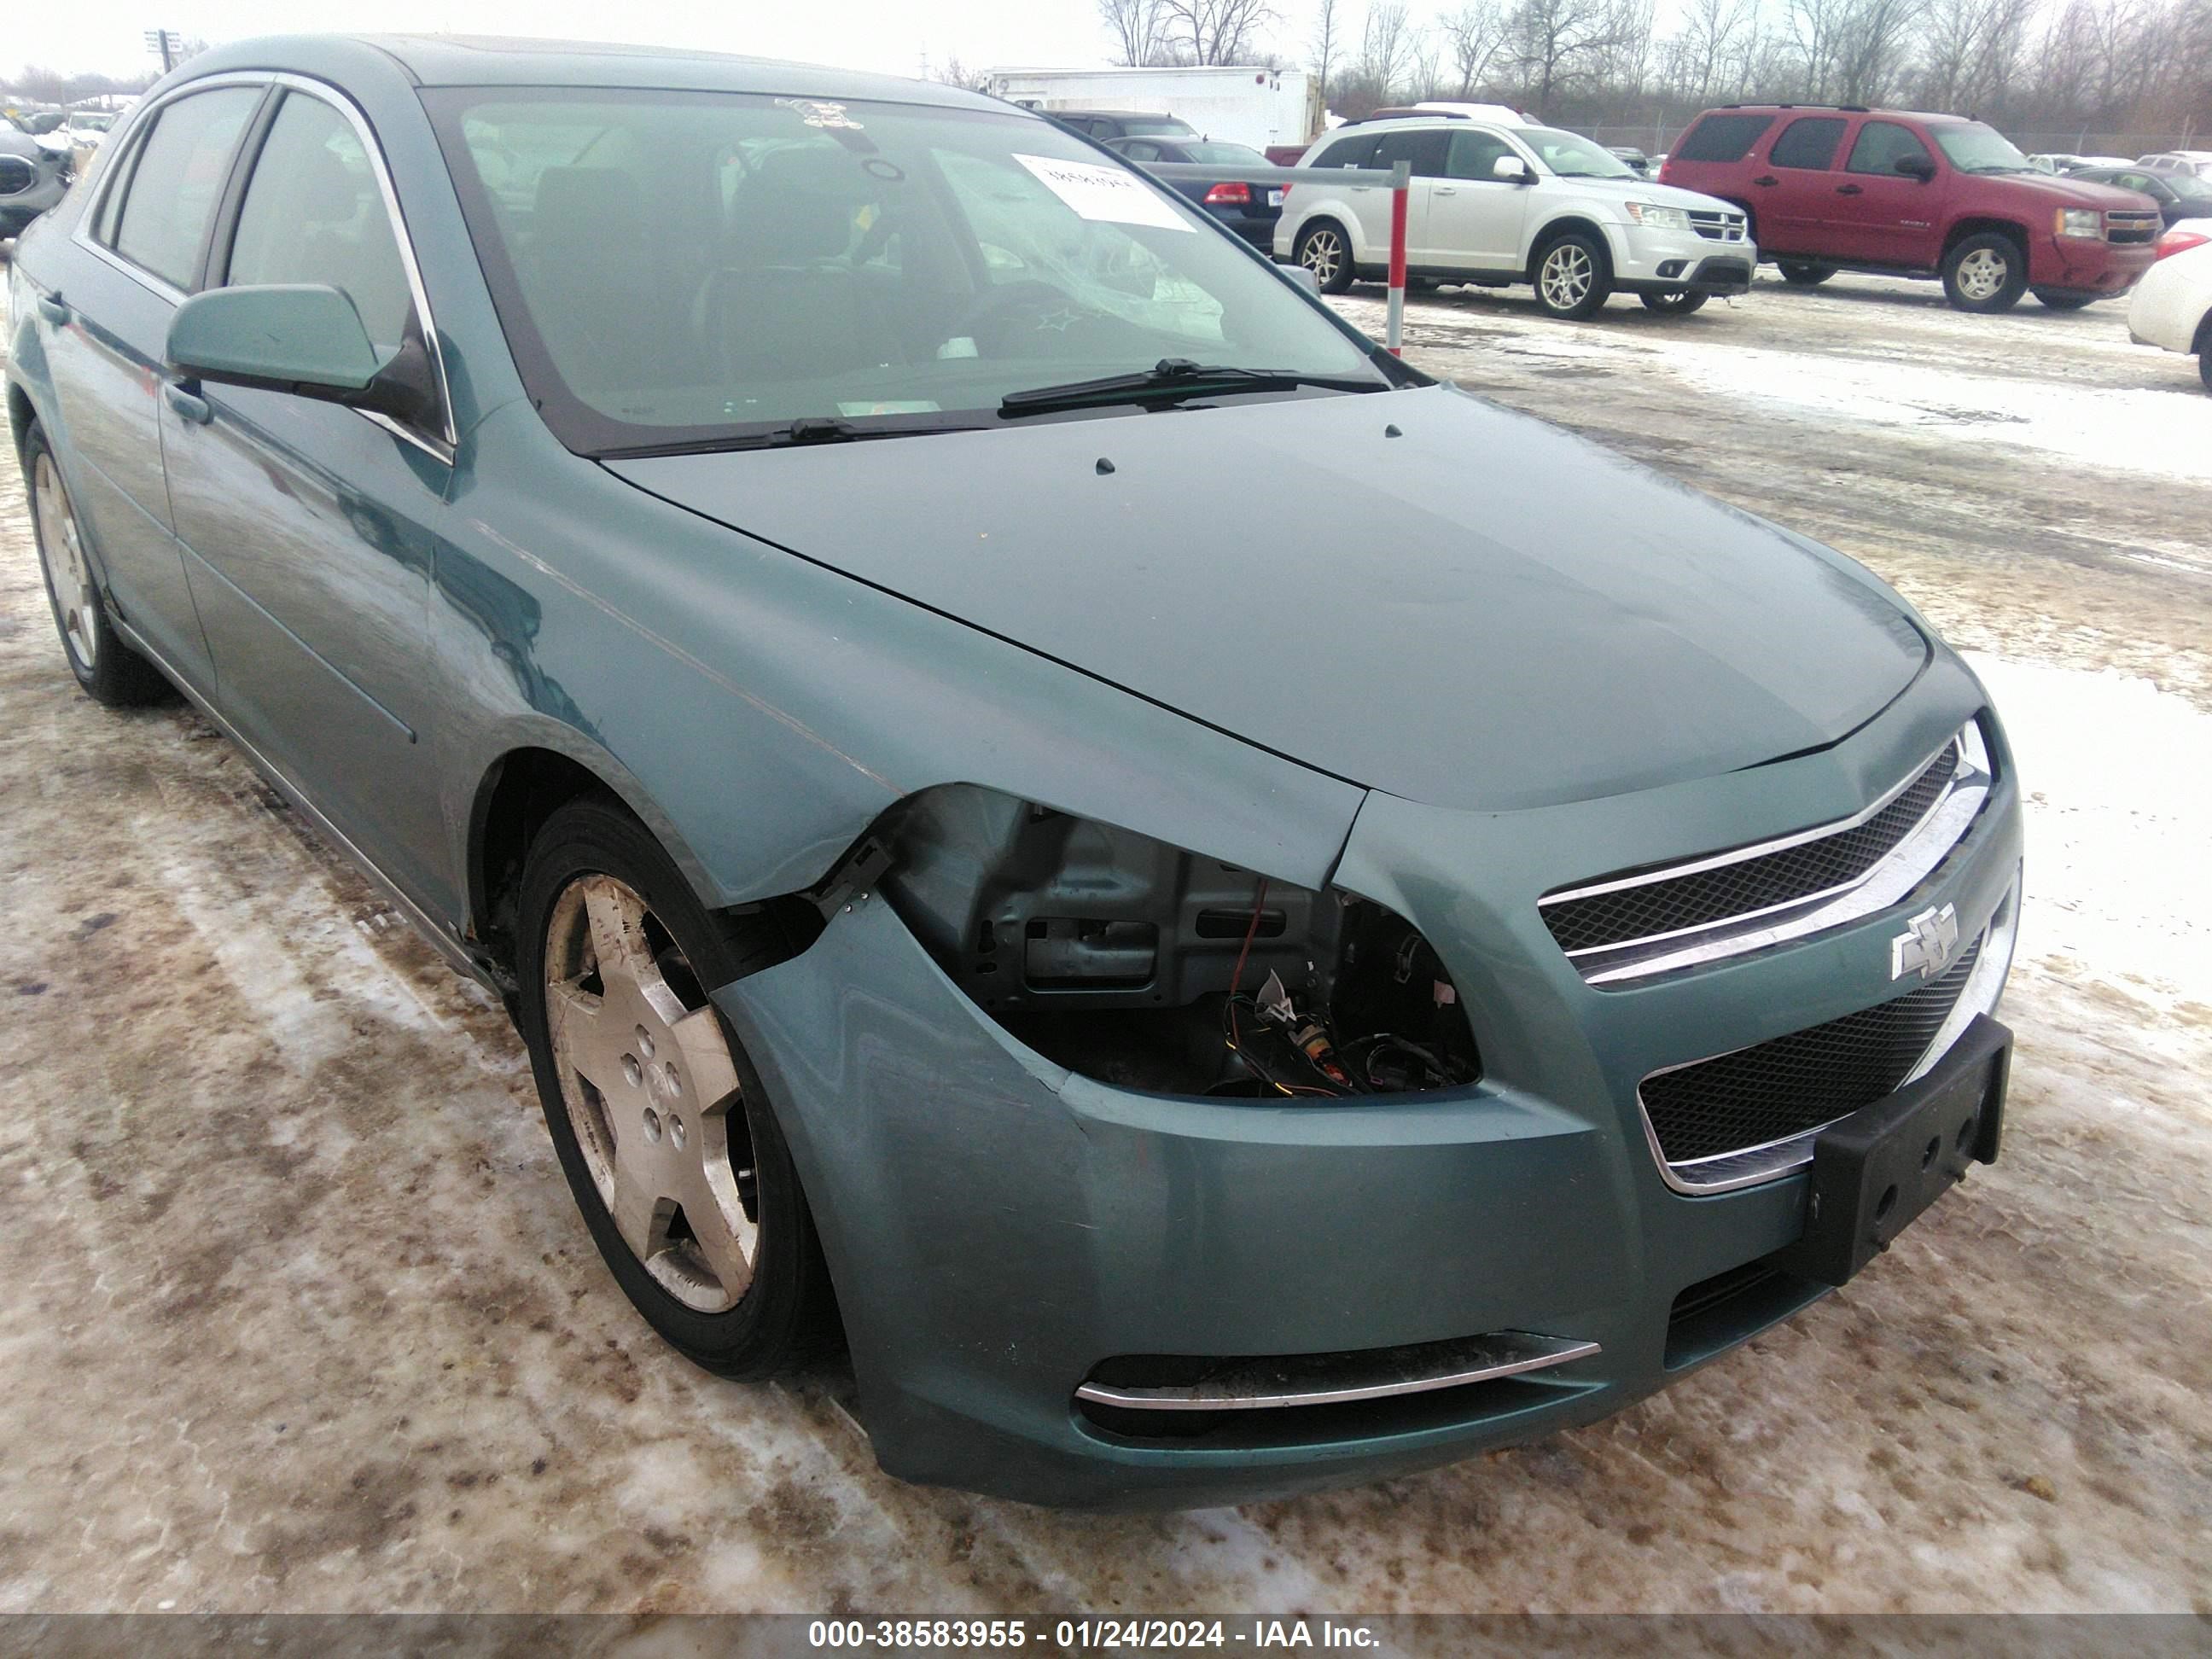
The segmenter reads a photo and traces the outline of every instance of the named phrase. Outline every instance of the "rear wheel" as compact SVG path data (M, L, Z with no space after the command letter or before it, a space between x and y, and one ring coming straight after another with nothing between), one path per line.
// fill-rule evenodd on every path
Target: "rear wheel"
M1612 282L1607 251L1588 233L1577 231L1565 234L1543 248L1535 259L1534 284L1538 306L1548 314L1565 319L1582 319L1596 312L1611 295Z
M2039 302L2046 308L2070 312L2083 308L2101 296L2094 291L2067 290L2045 287L2036 287L2032 290Z
M111 623L74 507L51 448L40 428L33 424L27 432L23 454L32 502L34 538L50 602L70 670L82 689L96 701L109 707L135 706L167 700L173 691L158 670L124 644Z
M2212 393L2212 349L2200 351L2197 360L2201 379L2208 393Z
M1311 271L1322 292L1333 295L1345 293L1352 283L1353 269L1348 242L1341 228L1332 221L1320 220L1301 230L1292 254L1296 263Z
M1687 315L1703 308L1710 296L1705 292L1684 289L1672 289L1662 291L1646 291L1640 295L1641 302L1651 311L1664 314Z
M1793 285L1810 287L1825 283L1836 274L1837 267L1825 264L1792 262L1780 262L1778 270L1784 281Z
M1947 296L1954 307L1971 313L1989 313L2008 310L2016 305L2027 289L2026 252L2010 237L1999 233L1985 232L1965 238L1952 249L1942 263L1942 274Z
M820 1245L793 1163L762 1080L706 993L765 958L770 941L737 933L707 913L665 853L633 817L610 803L584 799L556 811L532 845L522 880L520 1021L555 1147L593 1241L626 1296L662 1337L703 1369L735 1378L758 1378L790 1368L835 1340L835 1306Z

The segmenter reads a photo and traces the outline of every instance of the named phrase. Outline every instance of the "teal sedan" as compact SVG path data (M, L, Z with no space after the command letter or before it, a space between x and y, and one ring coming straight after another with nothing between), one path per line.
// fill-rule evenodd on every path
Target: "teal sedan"
M583 1224L639 1314L678 1354L731 1379L756 1380L842 1347L878 1459L895 1475L1063 1505L1234 1503L1429 1467L1611 1413L1845 1281L1999 1142L2011 1036L1995 1019L2019 914L2020 793L2002 730L1976 678L1895 592L1838 554L1393 360L1195 207L1050 121L953 88L743 58L451 40L295 38L220 47L163 79L107 140L91 177L24 235L10 272L7 407L68 668L104 704L186 696L515 1017Z

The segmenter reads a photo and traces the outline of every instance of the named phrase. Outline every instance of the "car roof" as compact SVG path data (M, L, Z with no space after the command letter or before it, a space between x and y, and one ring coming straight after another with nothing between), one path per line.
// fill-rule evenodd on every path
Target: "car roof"
M1800 112L1814 115L1864 115L1887 119L1908 120L1934 125L1975 125L1975 118L1954 114L1855 106L1829 105L1809 103L1741 103L1717 106L1705 112L1708 114L1729 112L1753 113Z
M1005 102L944 84L763 58L610 43L490 37L363 33L264 36L217 47L192 58L179 82L213 72L247 69L289 69L307 73L339 74L368 51L396 64L419 86L561 86L769 93L834 100L846 99L1009 111Z
M1173 120L1187 127L1188 124L1181 118L1162 112L1105 109L1085 107L1041 112L1059 118L1074 117L1127 120Z

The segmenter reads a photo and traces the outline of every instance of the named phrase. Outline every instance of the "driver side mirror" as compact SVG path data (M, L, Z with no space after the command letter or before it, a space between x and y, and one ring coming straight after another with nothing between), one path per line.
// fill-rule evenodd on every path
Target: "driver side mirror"
M1518 155L1504 155L1498 158L1493 162L1492 173L1494 178L1510 183L1525 184L1533 182L1526 162Z
M1929 182L1936 176L1936 167L1932 160L1925 155L1908 155L1899 158L1893 166L1897 173L1913 178L1923 184Z
M210 382L275 391L388 415L401 421L422 421L434 409L435 395L426 351L413 337L388 356L379 356L350 298L335 288L317 284L239 286L210 290L185 300L171 319L164 354L179 373Z

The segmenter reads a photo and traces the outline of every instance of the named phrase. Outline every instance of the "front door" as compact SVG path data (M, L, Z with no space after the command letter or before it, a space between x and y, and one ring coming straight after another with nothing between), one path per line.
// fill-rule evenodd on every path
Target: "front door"
M1913 131L1894 122L1870 118L1862 124L1853 141L1843 173L1835 179L1830 243L1836 258L1873 264L1925 268L1934 266L1941 252L1942 202L1948 177L1936 156ZM1900 161L1907 167L1924 166L1934 176L1924 178L1898 171Z
M216 88L165 103L116 158L113 175L94 174L102 197L57 266L60 286L38 301L52 377L69 441L56 452L76 462L66 481L120 617L203 696L214 691L213 665L192 602L165 486L159 428L166 336L175 307L198 283L207 235L240 137L265 91L259 84Z
M1495 162L1508 157L1525 160L1500 134L1472 127L1449 132L1444 178L1431 189L1427 234L1437 264L1455 269L1518 273L1529 191L1528 185L1496 177Z
M1408 190L1407 245L1408 264L1428 266L1439 263L1430 231L1430 210L1434 186L1444 173L1447 134L1439 129L1392 131L1382 135L1370 167L1387 171L1401 160L1410 163L1412 176ZM1352 194L1361 216L1361 234L1372 258L1378 264L1387 263L1390 249L1393 191L1386 188L1358 190Z
M444 838L431 767L426 615L434 538L452 474L442 410L434 429L411 430L345 407L281 392L188 382L162 412L170 498L222 689L222 707L249 742L298 785L381 871L417 896L433 892ZM234 189L234 230L209 262L211 284L329 284L350 297L373 343L387 356L424 326L366 127L330 98L292 88L284 92L247 179Z

